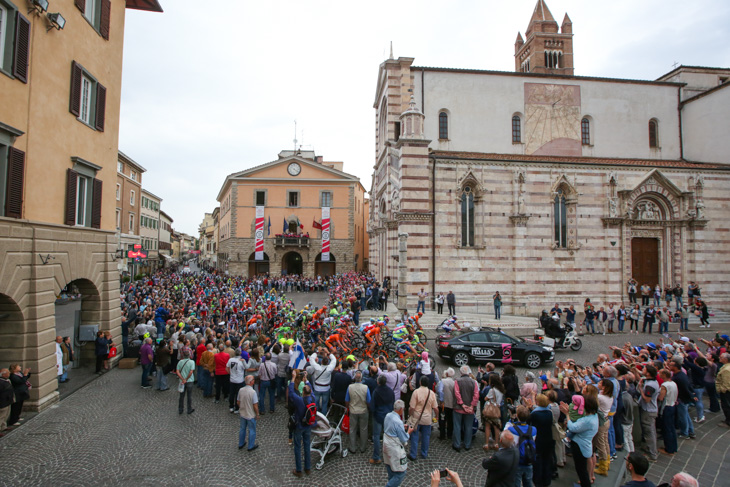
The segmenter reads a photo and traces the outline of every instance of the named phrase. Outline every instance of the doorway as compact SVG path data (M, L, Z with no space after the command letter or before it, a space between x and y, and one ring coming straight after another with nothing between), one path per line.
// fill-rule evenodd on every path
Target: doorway
M660 284L659 267L659 239L655 238L634 238L631 240L632 262L632 277L636 279L640 286L644 284L650 285L653 289L656 284Z
M334 255L330 253L329 261L321 261L321 253L316 256L315 262L315 276L319 276L328 277L336 274L336 264Z
M262 261L255 261L255 252L249 255L248 277L251 277L259 275L264 275L269 273L270 265L269 258L268 254L264 253Z
M282 263L282 275L302 275L303 267L303 263L302 258L300 254L296 252L289 252L283 256Z

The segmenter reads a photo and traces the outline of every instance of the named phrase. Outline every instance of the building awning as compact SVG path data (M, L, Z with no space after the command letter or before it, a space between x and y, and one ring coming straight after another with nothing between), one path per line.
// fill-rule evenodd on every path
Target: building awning
M160 256L172 261L173 260L175 260L172 256L162 253L160 253Z

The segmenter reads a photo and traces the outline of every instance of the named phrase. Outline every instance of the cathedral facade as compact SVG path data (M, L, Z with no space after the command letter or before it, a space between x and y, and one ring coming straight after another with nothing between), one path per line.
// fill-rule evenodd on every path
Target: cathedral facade
M596 304L628 302L627 281L631 278L653 287L697 282L709 303L727 301L730 242L730 147L727 134L730 93L727 69L681 66L657 80L630 80L574 76L572 23L567 14L559 27L543 0L538 1L524 39L519 33L515 47L515 73L413 66L413 58L388 59L380 66L374 106L376 113L376 159L372 182L368 232L370 239L370 269L378 278L389 276L400 284L408 309L415 308L417 293L422 287L433 296L453 290L460 306L491 309L493 293L501 291L504 313L532 314L555 303L580 305L587 296Z

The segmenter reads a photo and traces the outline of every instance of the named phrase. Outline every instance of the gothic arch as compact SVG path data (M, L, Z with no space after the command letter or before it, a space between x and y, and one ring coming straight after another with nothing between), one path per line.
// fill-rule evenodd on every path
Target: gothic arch
M561 175L555 182L552 187L551 193L553 197L558 194L561 189L563 193L566 197L566 201L573 202L577 201L578 193L575 187L568 179L565 175Z
M484 193L484 189L480 182L471 169L468 169L464 176L459 179L458 184L457 193L459 197L464 190L468 185L476 200L480 199Z
M627 208L627 215L633 219L636 215L636 211L641 200L644 200L653 202L663 209L662 217L663 215L665 220L676 220L680 219L681 211L681 200L683 193L676 185L658 170L654 169L632 190L628 197L626 202Z

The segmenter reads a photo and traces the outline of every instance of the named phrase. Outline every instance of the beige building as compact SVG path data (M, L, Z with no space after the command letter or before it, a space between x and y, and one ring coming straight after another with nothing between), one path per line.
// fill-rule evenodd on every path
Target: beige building
M201 265L212 266L211 258L214 254L213 245L214 247L214 226L216 222L214 216L216 212L215 209L213 213L205 213L204 218L199 227L199 248L200 252L199 257L199 261Z
M159 244L159 253L161 258L164 259L163 265L168 266L173 259L172 236L173 231L172 226L173 220L167 213L160 209L160 221Z
M115 218L118 241L117 249L118 253L118 267L120 274L134 276L138 267L132 260L127 257L129 251L133 251L136 245L141 245L140 228L140 201L142 190L142 174L147 170L121 151L118 151L117 170L117 179L115 192L116 202L116 213Z
M117 247L115 190L117 178L118 138L125 8L162 11L156 0L99 1L73 2L69 0L50 2L55 14L60 11L67 22L61 31L55 27L37 2L2 0L0 81L0 201L4 202L0 216L0 364L17 362L32 369L30 399L24 403L30 409L43 409L58 400L54 339L56 335L55 298L65 286L72 285L82 293L81 323L98 325L101 330L111 330L115 341L120 343L119 279L114 255ZM94 350L91 343L80 354L85 361Z
M268 273L272 275L293 274L309 276L326 275L353 270L362 270L366 259L365 250L365 190L357 177L343 172L343 162L326 162L312 150L281 151L277 160L229 175L224 182L216 200L220 203L219 230L219 268L234 274L252 275ZM255 260L255 222L256 206L263 207L265 224L263 233L264 251L262 260ZM330 261L322 261L322 230L314 227L322 222L323 207L330 208Z
M142 249L147 253L147 257L141 268L144 272L149 273L153 272L161 265L159 256L160 222L160 207L162 199L145 189L142 189L140 205L140 234L142 245Z
M727 130L730 125L730 92L727 69L680 67L656 80L609 79L570 75L565 70L573 68L572 39L568 53L568 15L561 32L543 0L538 1L523 48L517 50L516 73L413 66L413 58L388 59L380 65L374 107L376 111L376 157L371 192L369 269L378 277L390 276L401 285L408 309L416 308L416 293L422 287L433 295L454 290L458 306L491 310L495 290L503 295L505 313L534 314L556 302L579 305L589 296L595 305L628 301L626 282L632 277L651 286L698 282L711 305L722 306L730 296L726 277L730 269L725 254L730 246L730 214L726 203L730 177ZM557 54L557 64L546 66L544 51L523 70L521 53L538 40ZM404 259L399 252L400 238L407 249Z

